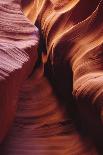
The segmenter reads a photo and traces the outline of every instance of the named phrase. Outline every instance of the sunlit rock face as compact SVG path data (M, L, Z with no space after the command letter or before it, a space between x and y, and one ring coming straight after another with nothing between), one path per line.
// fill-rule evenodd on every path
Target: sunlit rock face
M102 55L103 57L102 47L103 37L102 39L103 21L103 0L96 0L92 1L88 0L34 0L31 1L27 0L19 1L21 0L0 0L0 32L0 68L0 106L1 104L0 113L0 138L2 142L0 148L0 155L52 155L97 155L102 154L103 136L102 115L102 97L103 99L102 86L103 81L102 72ZM6 135L4 141L2 141L5 135ZM38 28L37 28L32 24L35 24ZM38 30L39 28L39 36L38 34Z

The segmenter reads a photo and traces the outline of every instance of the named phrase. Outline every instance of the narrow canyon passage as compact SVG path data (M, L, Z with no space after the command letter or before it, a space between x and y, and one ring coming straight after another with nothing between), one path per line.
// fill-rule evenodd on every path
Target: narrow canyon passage
M0 155L62 155L103 155L103 108L102 104L103 100L103 64L102 66L103 50L103 0L35 0L0 0Z

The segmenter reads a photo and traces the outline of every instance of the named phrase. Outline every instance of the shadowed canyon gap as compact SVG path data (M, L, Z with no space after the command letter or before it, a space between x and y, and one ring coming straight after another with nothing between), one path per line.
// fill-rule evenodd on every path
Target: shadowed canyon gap
M103 153L102 147L103 143L103 108L102 104L103 100L103 67L102 63L103 53L103 0L30 0L0 0L0 144L0 155L52 155L102 155Z

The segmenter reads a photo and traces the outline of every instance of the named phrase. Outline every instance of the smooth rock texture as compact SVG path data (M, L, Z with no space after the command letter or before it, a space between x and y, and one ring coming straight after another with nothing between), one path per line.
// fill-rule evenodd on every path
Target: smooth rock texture
M6 26L1 26L3 35L0 39L2 40L5 35L2 46L3 50L8 47L12 50L10 54L14 56L10 67L8 62L12 59L7 57L7 62L5 57L4 62L8 69L8 73L10 69L9 80L3 80L11 84L5 84L1 80L0 95L5 93L2 91L7 91L7 96L3 102L6 107L8 113L11 113L10 119L7 120L5 116L5 106L2 111L4 125L8 130L7 124L10 124L12 118L14 120L6 138L2 143L0 149L0 155L52 155L50 154L59 155L103 155L103 126L102 119L103 121L102 102L103 97L102 88L102 83L103 79L102 75L102 47L103 39L102 35L103 19L103 0L49 0L38 0L26 1L12 0L4 1L0 0L2 9L4 4L7 6L9 11L14 7L13 11L13 15L10 14L10 20L15 16L15 20L11 20L10 25L11 30L14 30L14 35L5 30ZM32 24L34 23L39 28L40 34L40 38L38 51L37 52L38 36L37 28ZM10 103L14 105L13 112L9 111L13 108L8 108ZM19 58L15 56L17 49L20 53ZM9 24L6 22L9 18L7 18L2 25ZM21 61L21 67L15 68ZM21 3L24 12L24 16L21 10ZM6 48L5 40L9 45ZM9 49L6 50L8 57ZM0 21L2 21L3 15L1 16ZM20 59L17 61L14 59L16 58ZM12 66L14 70L12 71Z
M59 95L64 97L64 99L68 100L68 106L71 101L71 90L73 95L74 100L78 113L81 124L80 126L89 134L89 136L93 138L93 141L102 148L103 140L103 135L102 112L102 102L103 98L102 93L102 47L103 40L102 35L103 13L102 15L103 7L103 0L96 0L92 1L86 0L61 1L57 0L52 1L46 0L42 1L38 0L34 0L34 6L29 11L27 15L24 8L24 12L33 23L37 19L36 23L40 29L43 36L43 40L45 44L44 52L43 57L44 62L47 61L47 69L51 72L49 76L53 77L52 79L56 86L57 92ZM73 85L73 88L70 86Z
M64 88L65 83L64 76L69 77L66 80L73 84L73 89L72 93L74 97L75 103L78 104L77 107L85 122L84 124L89 128L90 132L95 139L96 135L93 133L93 129L97 129L98 134L100 134L103 140L103 135L102 128L103 130L102 119L102 98L103 100L102 91L102 46L103 40L102 35L103 13L102 15L103 7L103 0L96 0L92 1L86 0L76 0L66 1L54 0L48 1L50 0L45 0L41 2L40 0L34 0L34 6L29 11L27 15L26 13L26 9L24 9L24 12L33 23L37 19L36 23L40 29L43 36L45 45L44 52L43 56L44 62L47 61L48 69L50 69L50 63L51 65L51 70L53 77L53 81L56 81L57 90L59 86L60 95L63 95L63 91L67 90L67 96L69 96L70 86ZM90 116L88 119L88 112ZM71 73L73 78L71 79ZM70 79L68 73L67 71L70 75ZM35 10L33 13L33 9Z
M61 106L60 107L60 102L54 93L52 87L48 81L46 77L43 76L42 71L42 66L34 75L33 79L28 79L30 80L25 81L21 89L18 104L18 108L15 120L7 138L1 147L1 155L19 155L17 154L23 155L21 154L30 155L35 155L33 154L40 155L44 154L47 155L51 154L58 155L62 155L83 154L87 155L92 154L96 155L98 154L95 147L94 147L92 142L86 137L82 138L76 128L71 117L67 117L65 113L65 109Z

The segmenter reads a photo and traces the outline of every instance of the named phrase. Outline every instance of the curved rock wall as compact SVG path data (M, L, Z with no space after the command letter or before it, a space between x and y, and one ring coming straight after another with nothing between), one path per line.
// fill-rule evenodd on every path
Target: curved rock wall
M9 13L10 17L10 21L11 27L10 34L8 34L9 30L5 31L7 22L2 23L5 27L0 26L3 34L4 40L9 42L9 48L14 51L11 51L14 63L16 48L21 52L19 58L23 54L22 62L23 66L20 68L15 68L11 77L10 73L10 80L12 83L12 75L14 80L12 85L10 82L11 90L8 95L8 97L11 101L11 105L15 103L17 108L15 119L12 112L6 117L14 118L14 122L5 140L1 146L1 155L16 155L20 154L31 155L47 155L51 154L58 155L93 155L102 154L103 136L102 111L102 59L102 47L103 37L102 39L103 4L103 0L92 0L94 1L86 0L48 0L22 1L25 16L21 11L20 5L21 1L13 0L1 1L1 8L8 7L10 12L12 9L11 5L19 9L11 16L12 11ZM1 95L3 91L10 90L9 83L4 85L2 81L3 89L1 85ZM40 32L40 39L38 51L37 49L38 39L37 28L31 23L35 23ZM4 126L12 121L6 122L3 116ZM7 105L5 106L8 112L8 101L6 97ZM14 14L16 20L11 20ZM16 103L12 97L17 97ZM3 50L5 49L5 45L3 42ZM7 49L7 57L10 50ZM14 32L12 37L11 29ZM26 61L23 61L26 55ZM8 58L6 59L9 61L12 59ZM13 94L10 97L11 92L15 93ZM2 116L6 115L3 111L3 113ZM1 11L5 14L5 10ZM14 108L13 112L15 112L16 108ZM0 20L2 21L3 14ZM20 69L20 74L18 74ZM12 27L13 24L14 30Z
M20 0L7 0L9 1L4 0L0 0L0 143L5 134L8 130L8 129L14 118L17 106L17 98L22 83L28 76L31 72L34 66L37 59L37 50L39 37L38 34L38 29L30 23L30 21L24 16L22 11L21 10Z
M47 65L49 70L51 65L51 74L48 76L53 76L53 80L61 96L63 96L71 98L71 94L70 90L71 90L79 113L81 118L82 115L83 120L81 120L83 124L87 129L92 138L101 143L97 135L103 139L103 135L102 128L103 130L102 119L102 101L103 97L102 88L102 42L103 44L102 31L103 17L102 13L103 9L103 0L93 0L95 1L84 0L62 1L56 0L52 1L46 0L42 1L34 0L34 6L28 14L27 16L33 21L37 20L37 24L40 29L44 39L45 45L43 57L44 62L47 61ZM35 12L32 17L33 9L35 8ZM71 86L71 82L73 86L73 91ZM72 77L70 76L67 74L72 74ZM64 78L68 76L68 79Z

